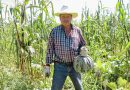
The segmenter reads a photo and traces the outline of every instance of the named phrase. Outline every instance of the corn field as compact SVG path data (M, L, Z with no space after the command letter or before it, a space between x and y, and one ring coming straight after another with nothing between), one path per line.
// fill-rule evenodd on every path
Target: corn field
M15 1L15 7L7 7L3 8L3 5L0 0L0 90L50 90L51 86L53 70L53 65L51 65L51 76L48 78L45 77L43 67L45 63L46 51L49 33L50 33L51 29L58 25L55 18L54 13L53 3L48 0L23 0L23 3L20 3L16 0ZM84 90L130 90L130 4L124 5L123 0L119 0L116 4L116 11L114 12L109 11L108 9L103 7L102 2L98 3L97 11L93 15L87 7L83 7L81 19L79 22L73 22L81 28L84 38L87 43L87 47L89 51L89 55L93 58L95 66L93 70L82 75L82 79ZM74 86L68 77L64 86L64 90L74 90Z

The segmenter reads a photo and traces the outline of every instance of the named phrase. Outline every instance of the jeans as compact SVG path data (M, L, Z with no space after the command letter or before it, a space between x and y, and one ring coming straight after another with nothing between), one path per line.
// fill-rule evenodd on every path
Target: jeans
M83 90L81 79L81 74L75 71L73 67L74 66L66 66L68 65L61 63L63 64L59 63L54 63L54 69L53 78L51 90L62 90L64 84L67 77L68 75L72 81L75 88L75 90Z

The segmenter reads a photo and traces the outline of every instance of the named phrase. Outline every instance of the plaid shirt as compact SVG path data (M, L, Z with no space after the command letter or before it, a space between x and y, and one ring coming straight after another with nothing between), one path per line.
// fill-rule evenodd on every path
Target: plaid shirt
M52 30L49 37L47 51L46 60L46 64L50 64L54 61L65 62L63 63L69 62L73 62L75 55L76 57L79 53L80 47L86 45L86 43L82 36L81 31L80 29L75 26L71 25L72 28L69 36L67 35L66 34L63 26L61 25L60 25L56 27L52 29Z

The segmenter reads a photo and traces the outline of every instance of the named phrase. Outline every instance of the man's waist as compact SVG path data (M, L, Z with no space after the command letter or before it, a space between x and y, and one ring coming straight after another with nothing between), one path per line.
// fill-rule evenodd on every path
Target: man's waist
M66 62L72 62L74 58L74 54L73 56L72 54L68 56L66 54L66 56L55 54L55 60L54 58L55 61Z
M68 66L73 66L73 62L64 62L58 61L54 61L54 63L64 64Z

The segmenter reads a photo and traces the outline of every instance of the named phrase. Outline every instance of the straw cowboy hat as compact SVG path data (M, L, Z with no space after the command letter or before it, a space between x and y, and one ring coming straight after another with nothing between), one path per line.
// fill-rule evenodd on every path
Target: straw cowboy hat
M61 14L71 14L73 18L76 18L78 15L79 14L73 11L67 6L64 5L60 8L62 9L58 12L54 14L57 16L59 16Z

